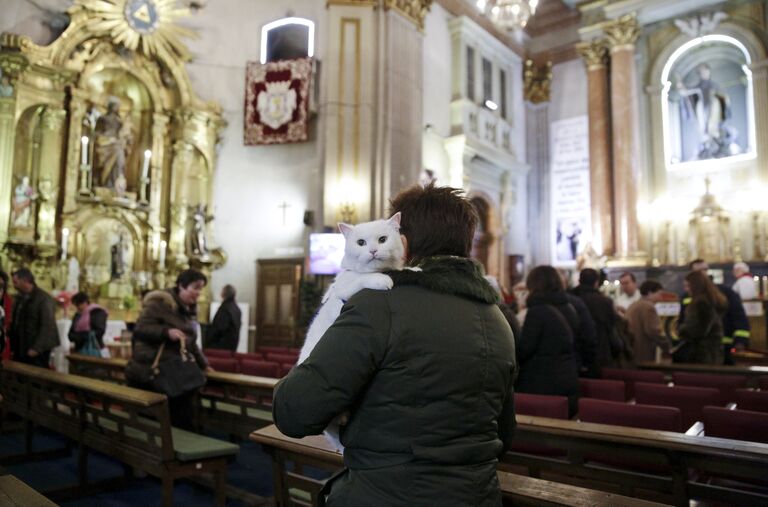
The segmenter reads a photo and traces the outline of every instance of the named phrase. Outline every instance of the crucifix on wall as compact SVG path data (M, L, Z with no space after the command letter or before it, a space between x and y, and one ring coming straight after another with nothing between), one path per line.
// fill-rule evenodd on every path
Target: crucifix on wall
M283 201L278 207L282 209L282 213L283 225L284 227L286 224L286 218L287 208L291 207L287 202Z

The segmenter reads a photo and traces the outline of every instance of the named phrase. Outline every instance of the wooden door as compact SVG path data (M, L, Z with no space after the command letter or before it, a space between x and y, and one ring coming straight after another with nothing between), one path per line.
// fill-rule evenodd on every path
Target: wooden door
M299 312L299 285L302 275L304 258L296 259L281 259L259 260L257 264L257 334L256 345L296 346L296 324Z

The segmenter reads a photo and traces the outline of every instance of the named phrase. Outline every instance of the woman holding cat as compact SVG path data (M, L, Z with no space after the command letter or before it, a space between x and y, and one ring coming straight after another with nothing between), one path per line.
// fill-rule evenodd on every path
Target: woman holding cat
M510 328L497 306L498 296L483 277L481 267L468 258L478 217L459 189L432 186L410 188L392 200L392 213L401 212L400 232L404 237L407 264L413 269L387 272L395 284L391 290L361 290L346 301L337 320L325 332L307 358L276 386L272 413L279 429L292 438L321 433L336 416L349 411L348 423L341 430L346 469L325 484L328 506L389 505L432 506L438 497L442 506L497 506L502 504L496 472L497 459L508 448L515 425L512 386L515 370L514 343Z

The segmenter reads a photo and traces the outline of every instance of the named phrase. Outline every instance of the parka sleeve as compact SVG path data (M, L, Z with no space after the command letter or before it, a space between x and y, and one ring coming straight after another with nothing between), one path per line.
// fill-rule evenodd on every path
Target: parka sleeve
M296 438L321 433L334 418L350 408L375 374L385 355L390 328L388 307L383 296L374 291L364 290L352 297L342 309L339 317L323 336L310 355L303 363L297 366L275 386L273 404L273 418L277 426L285 435Z
M505 399L498 422L498 434L503 446L500 456L502 456L510 449L516 425L516 421L514 407L514 383L516 375L515 367L513 365L513 371L511 371Z
M45 297L39 307L39 313L38 317L40 324L38 334L35 338L32 347L36 351L41 352L49 350L60 345L60 339L56 323L55 308L55 302L53 298Z

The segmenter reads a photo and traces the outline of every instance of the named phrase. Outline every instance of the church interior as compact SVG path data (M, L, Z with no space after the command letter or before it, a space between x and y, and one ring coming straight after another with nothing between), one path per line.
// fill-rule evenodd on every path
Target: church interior
M0 273L0 342L0 505L323 505L334 474L350 463L321 436L290 438L273 425L273 389L295 371L309 327L337 273L344 270L345 238L338 226L390 218L392 198L412 186L461 188L478 218L469 254L496 292L517 345L531 327L526 299L536 291L528 275L541 265L556 268L562 290L585 302L598 350L594 365L579 355L577 329L567 328L578 369L578 392L514 391L517 425L511 447L498 458L498 480L504 505L767 505L768 489L768 192L768 0L0 0ZM154 293L171 297L168 308L189 310L191 344L176 357L208 368L190 399L190 427L178 428L170 391L138 388L129 378ZM170 347L157 351L150 378L154 380ZM707 297L712 319L694 329ZM715 343L703 357L695 353L705 337ZM180 347L168 331L156 339ZM59 337L40 350L43 333ZM599 362L601 342L609 355ZM595 309L606 301L608 316Z

